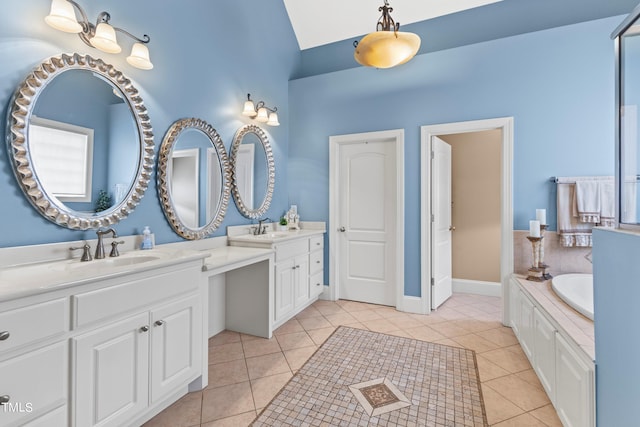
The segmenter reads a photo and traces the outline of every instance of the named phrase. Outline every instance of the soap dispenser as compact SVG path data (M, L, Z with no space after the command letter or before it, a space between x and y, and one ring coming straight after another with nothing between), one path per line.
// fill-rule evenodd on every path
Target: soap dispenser
M153 249L153 244L151 234L151 230L150 232L149 226L145 226L142 234L143 234L142 244L141 245L141 249L145 250L146 249Z

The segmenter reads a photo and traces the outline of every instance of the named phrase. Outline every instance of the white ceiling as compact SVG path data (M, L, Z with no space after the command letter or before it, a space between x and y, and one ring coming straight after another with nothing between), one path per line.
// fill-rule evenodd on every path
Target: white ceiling
M381 15L377 8L384 4L384 0L284 0L285 5L301 50L307 49L351 38L355 38L375 30L377 21ZM389 0L389 6L393 8L391 17L402 26L413 23L497 2L502 0Z

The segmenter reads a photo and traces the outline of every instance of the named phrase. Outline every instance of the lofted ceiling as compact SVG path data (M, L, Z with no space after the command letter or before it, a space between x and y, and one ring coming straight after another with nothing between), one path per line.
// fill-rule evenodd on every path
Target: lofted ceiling
M326 0L320 1L298 0L283 0L301 50L312 48L358 36L374 31L381 13L377 9L384 4L384 0ZM388 0L393 10L390 17L401 24L401 30L403 25L435 18L489 4L498 2L503 0Z

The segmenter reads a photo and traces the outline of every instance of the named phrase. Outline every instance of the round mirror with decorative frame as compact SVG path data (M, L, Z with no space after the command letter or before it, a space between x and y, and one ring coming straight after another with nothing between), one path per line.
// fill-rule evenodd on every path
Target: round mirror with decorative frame
M35 209L48 220L62 227L79 230L94 229L115 224L128 216L142 199L153 171L154 147L152 128L146 109L137 89L127 77L111 65L88 55L65 54L46 59L30 73L18 87L10 102L7 119L7 146L14 174L25 196Z
M197 118L186 118L174 122L167 132L160 147L158 162L158 191L165 216L176 233L186 239L192 240L205 238L216 230L222 223L228 206L230 195L230 170L228 156L221 138L215 129L205 121Z
M232 191L237 208L246 218L259 219L266 213L270 206L275 186L275 162L270 142L265 132L259 127L251 123L240 128L235 134L231 149L231 159Z

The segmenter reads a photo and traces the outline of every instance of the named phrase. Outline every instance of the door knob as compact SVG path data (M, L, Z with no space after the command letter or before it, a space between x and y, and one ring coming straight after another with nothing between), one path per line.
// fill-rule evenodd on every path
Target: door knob
M449 231L455 231L456 227L455 226L451 226L451 224L449 227Z
M339 230L341 232L345 232L346 231L345 227L340 227Z

